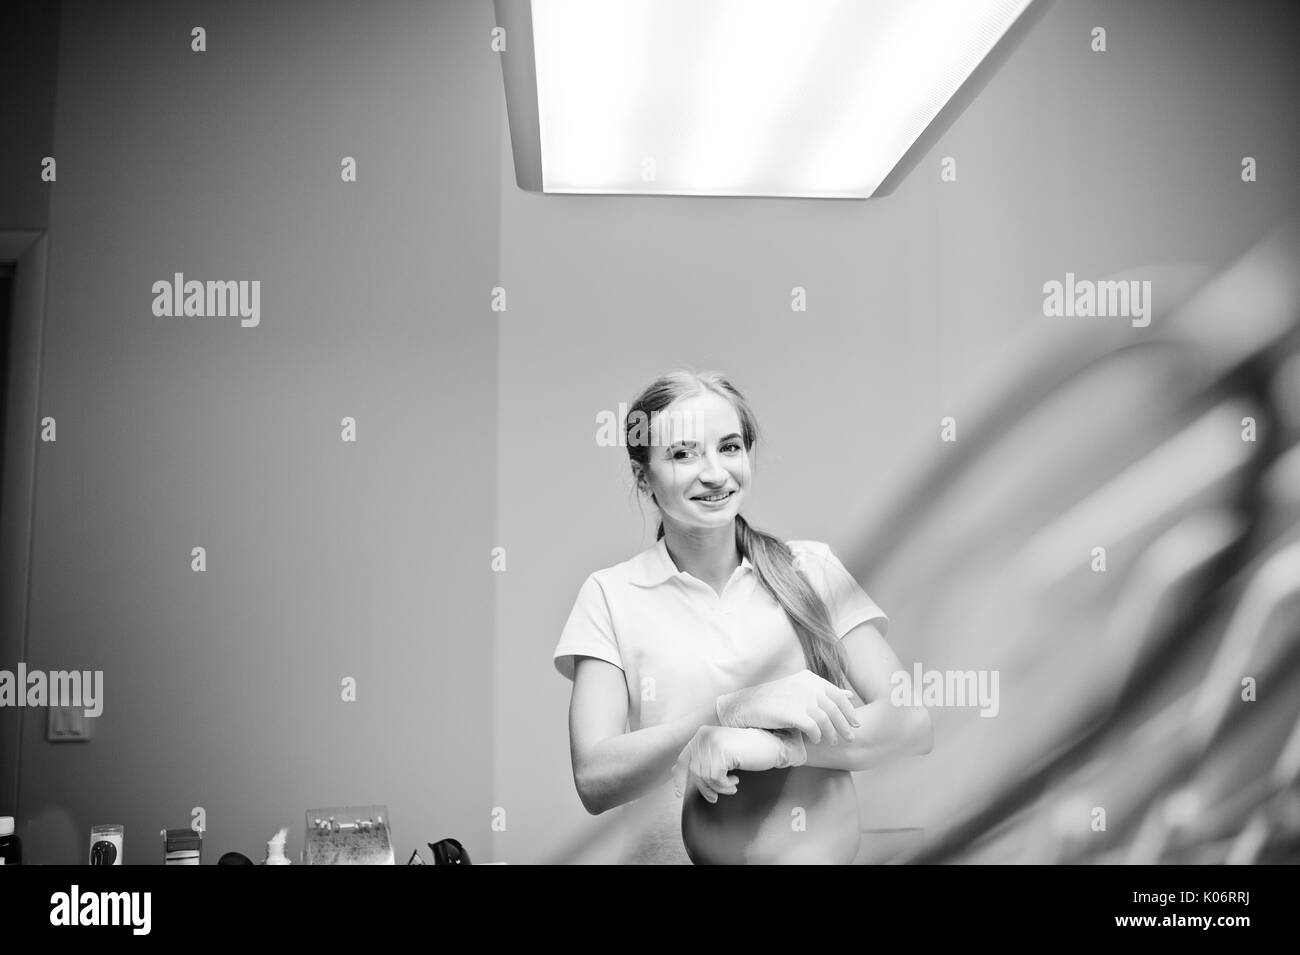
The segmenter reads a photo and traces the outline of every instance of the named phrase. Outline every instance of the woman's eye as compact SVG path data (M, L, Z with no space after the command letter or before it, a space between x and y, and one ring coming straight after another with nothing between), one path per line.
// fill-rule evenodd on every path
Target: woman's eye
M730 442L725 445L721 446L720 450L727 453L737 453L744 449L740 443L734 442ZM681 448L683 449L676 449L673 453L673 457L677 459L685 455L698 453L693 449Z

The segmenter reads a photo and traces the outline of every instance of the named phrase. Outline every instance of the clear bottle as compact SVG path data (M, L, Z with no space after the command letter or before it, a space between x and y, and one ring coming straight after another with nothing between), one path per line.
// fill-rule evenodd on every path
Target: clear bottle
M0 816L0 865L21 865L21 841L15 833L15 822L13 817L7 816Z

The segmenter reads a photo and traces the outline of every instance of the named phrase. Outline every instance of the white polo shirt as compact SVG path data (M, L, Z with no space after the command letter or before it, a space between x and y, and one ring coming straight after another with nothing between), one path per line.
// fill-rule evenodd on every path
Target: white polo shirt
M706 583L674 566L663 539L623 563L591 573L582 585L553 655L558 672L573 680L575 656L593 656L622 668L628 690L630 731L656 725L693 710L722 694L796 673L807 667L794 627L780 605L762 587L748 558L744 558L719 595ZM889 621L825 543L814 541L789 541L796 563L826 603L836 635L841 638L862 622L873 622L884 635ZM663 786L627 807L628 837L623 862L689 862L680 835L681 801L673 795L667 774Z

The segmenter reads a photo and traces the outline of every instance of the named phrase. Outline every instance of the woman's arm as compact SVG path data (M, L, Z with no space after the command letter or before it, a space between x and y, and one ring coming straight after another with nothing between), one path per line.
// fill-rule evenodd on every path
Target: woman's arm
M575 785L584 808L594 815L628 802L669 780L674 762L702 725L717 724L716 699L710 700L691 713L665 723L626 733L628 708L627 687L622 669L597 657L576 657L570 712L571 755Z
M805 743L807 754L806 766L854 771L874 768L899 757L928 754L932 749L933 735L930 715L924 707L895 707L886 697L855 709L861 723L854 740L833 745Z
M807 766L848 770L870 769L895 758L929 753L933 745L933 730L930 715L924 706L895 706L890 698L892 674L902 669L901 663L877 628L872 623L862 623L844 636L841 642L845 654L847 676L857 695L867 703L854 711L862 725L855 730L853 740L840 740L837 745L806 742Z

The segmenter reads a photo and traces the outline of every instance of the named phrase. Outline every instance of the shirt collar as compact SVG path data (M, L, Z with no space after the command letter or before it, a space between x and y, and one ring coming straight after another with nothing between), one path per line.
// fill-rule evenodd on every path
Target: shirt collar
M632 568L628 578L631 583L646 587L653 587L675 577L694 577L686 572L678 570L666 548L666 539L661 537L657 540L655 545L639 554L634 560ZM740 569L753 570L753 566L747 557L742 555Z

